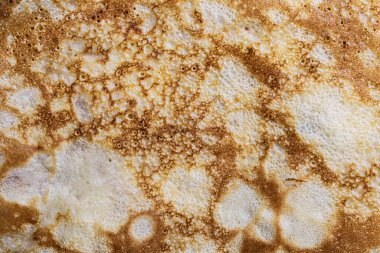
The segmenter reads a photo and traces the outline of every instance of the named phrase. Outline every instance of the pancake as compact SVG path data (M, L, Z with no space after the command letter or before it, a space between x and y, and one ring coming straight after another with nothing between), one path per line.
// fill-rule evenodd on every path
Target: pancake
M371 253L380 252L380 81L379 62L380 52L379 3L375 1L312 0L304 1L145 0L117 1L1 0L0 8L0 252L68 253L149 252L266 252L283 253L298 252Z

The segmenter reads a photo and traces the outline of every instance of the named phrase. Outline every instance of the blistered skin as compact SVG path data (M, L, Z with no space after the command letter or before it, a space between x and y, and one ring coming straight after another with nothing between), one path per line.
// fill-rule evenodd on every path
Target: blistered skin
M380 252L380 71L379 3L375 1L276 0L238 1L211 0L113 1L0 0L0 252L70 253L117 252L330 252L347 253Z

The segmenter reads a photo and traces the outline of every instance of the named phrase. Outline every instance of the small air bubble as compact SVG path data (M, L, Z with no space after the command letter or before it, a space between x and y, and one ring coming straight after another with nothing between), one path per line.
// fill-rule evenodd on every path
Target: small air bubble
M127 121L128 120L132 120L133 119L133 115L131 113L127 113L126 116Z
M79 78L80 78L80 81L84 81L86 78L87 77L83 74L81 74Z

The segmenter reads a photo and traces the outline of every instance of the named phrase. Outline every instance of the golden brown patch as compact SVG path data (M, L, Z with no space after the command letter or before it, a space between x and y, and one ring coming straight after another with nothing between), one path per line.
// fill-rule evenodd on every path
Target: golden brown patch
M39 215L38 211L30 207L27 207L12 203L8 202L1 198L0 201L0 234L3 234L12 232L16 232L20 229L23 224L37 224L38 220L38 215Z
M5 161L0 168L0 178L2 178L7 172L11 168L19 166L25 163L30 157L32 155L37 151L36 148L31 147L20 143L16 140L7 138L1 135L0 136L0 150L4 153L5 157Z
M276 141L286 152L287 164L295 171L302 165L310 165L311 174L321 178L329 186L336 185L349 191L362 187L369 193L373 191L368 180L378 177L378 166L374 165L362 175L353 169L343 180L328 167L323 156L311 145L304 142L290 122L292 115L272 109L270 103L282 100L285 92L297 93L304 87L302 75L314 81L327 81L334 85L345 78L352 82L356 92L364 102L375 104L368 87L371 82L377 90L380 73L377 69L364 68L357 54L369 47L378 56L380 52L376 24L368 27L362 24L353 6L357 1L350 3L338 0L324 2L316 8L306 1L294 8L284 1L221 1L227 6L237 9L238 19L258 20L268 33L282 27L270 21L266 14L267 9L276 8L288 15L287 24L297 25L317 37L313 43L300 42L292 47L300 62L292 64L303 74L296 76L288 75L286 71L291 64L278 61L271 45L265 54L250 43L244 46L231 44L223 39L230 28L223 28L219 34L206 35L204 26L207 19L197 7L198 1L188 1L196 6L192 13L195 23L200 24L199 30L186 25L177 1L140 1L160 15L152 31L144 34L141 26L145 20L135 13L137 1L78 1L76 10L67 11L61 21L53 20L46 6L39 6L35 11L13 14L20 1L0 1L0 55L0 75L9 70L24 77L23 84L40 88L44 102L33 115L23 115L15 109L15 113L21 120L17 130L23 131L21 140L7 138L0 133L0 150L6 159L0 169L0 180L11 168L23 165L37 151L53 152L62 142L81 138L100 143L127 158L138 156L142 163L132 169L138 185L155 206L154 211L134 213L116 234L102 229L112 252L166 252L172 247L164 240L174 233L189 238L198 233L214 240L219 251L226 252L225 245L238 231L228 231L218 225L213 216L215 205L227 191L226 186L232 178L241 178L257 189L275 213L276 236L270 244L260 242L250 237L244 227L240 232L244 233L241 252L275 252L278 247L284 247L290 252L364 252L380 245L380 219L377 213L365 220L341 211L331 237L325 240L321 246L313 250L298 250L291 248L281 238L278 218L284 205L285 194L276 181L267 178L263 168L270 146ZM214 160L202 166L213 183L209 208L203 217L185 215L174 208L172 204L163 202L161 190L163 180L179 162L191 167L198 167L196 158L204 151L214 156ZM211 70L220 71L219 60L229 56L241 62L252 77L259 81L260 86L252 103L236 100L227 105L222 100L219 118L204 128L197 126L209 114L215 113L211 104L221 102L218 95L210 101L200 101L202 86ZM229 106L252 110L265 122L279 125L285 132L275 139L265 129L256 144L260 151L258 164L248 169L258 177L253 179L237 169L236 162L244 147L237 144L225 126L224 112L230 110ZM47 67L47 73L66 56L59 53L64 39L85 39L84 51L78 54L96 55L103 67L113 59L109 54L116 48L124 50L122 55L132 54L108 74L104 73L95 77L85 72L79 59L67 64L66 68L78 77L71 85L54 76L33 71L30 67L46 54L53 63ZM15 232L25 223L35 224L37 229L32 238L41 246L52 247L61 252L80 252L65 249L54 237L49 227L39 227L37 210L0 199L0 234ZM72 105L72 95L83 92L89 95L92 110L99 109L104 101L109 102L102 112L84 123L80 121ZM131 237L129 230L134 218L143 214L151 215L154 221L154 235L145 242L139 243ZM170 18L178 22L178 28L191 40L205 40L209 47L202 48L201 43L178 49L164 49L174 45L162 43L162 39L171 35ZM314 43L324 43L331 51L337 62L326 75L319 71L323 65L311 60L308 54ZM45 130L43 139L35 146L25 144L30 126ZM52 99L68 96L69 107L56 112L51 109ZM174 65L160 71L148 66L151 61L163 61L164 56ZM108 25L112 32L108 39L98 38L94 34ZM86 23L92 29L88 38L80 37L80 25ZM0 102L6 103L8 89L0 87ZM67 136L62 136L57 133L69 124L73 125ZM182 90L182 78L190 76L191 86ZM217 141L211 144L201 138L205 134L216 137ZM147 163L154 152L157 156L157 166ZM110 42L113 35L124 36L120 42ZM297 185L308 179L288 178ZM348 9L352 17L343 17L343 8ZM51 1L61 9L65 8L63 3ZM8 34L14 39L13 45L8 45ZM147 44L151 47L145 49L150 57L142 56ZM170 121L164 114L171 114ZM246 27L247 33L255 33ZM151 77L157 78L149 83Z
M137 214L131 217L130 216L130 221L125 224L121 227L117 233L106 233L111 242L112 248L114 253L123 252L139 253L150 252L161 252L167 250L168 246L163 240L169 229L164 226L160 216L157 215L152 212L148 212L146 213L142 213L149 215L154 218L154 233L153 237L143 242L138 242L132 238L129 232L130 226L134 218L142 214Z

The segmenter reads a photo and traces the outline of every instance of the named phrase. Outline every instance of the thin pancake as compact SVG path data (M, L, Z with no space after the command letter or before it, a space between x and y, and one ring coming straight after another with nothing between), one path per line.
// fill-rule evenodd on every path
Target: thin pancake
M116 1L0 0L0 252L264 252L331 252L345 253L380 252L380 111L379 66L380 48L379 17L380 5L377 1L271 0L243 1L204 0Z

